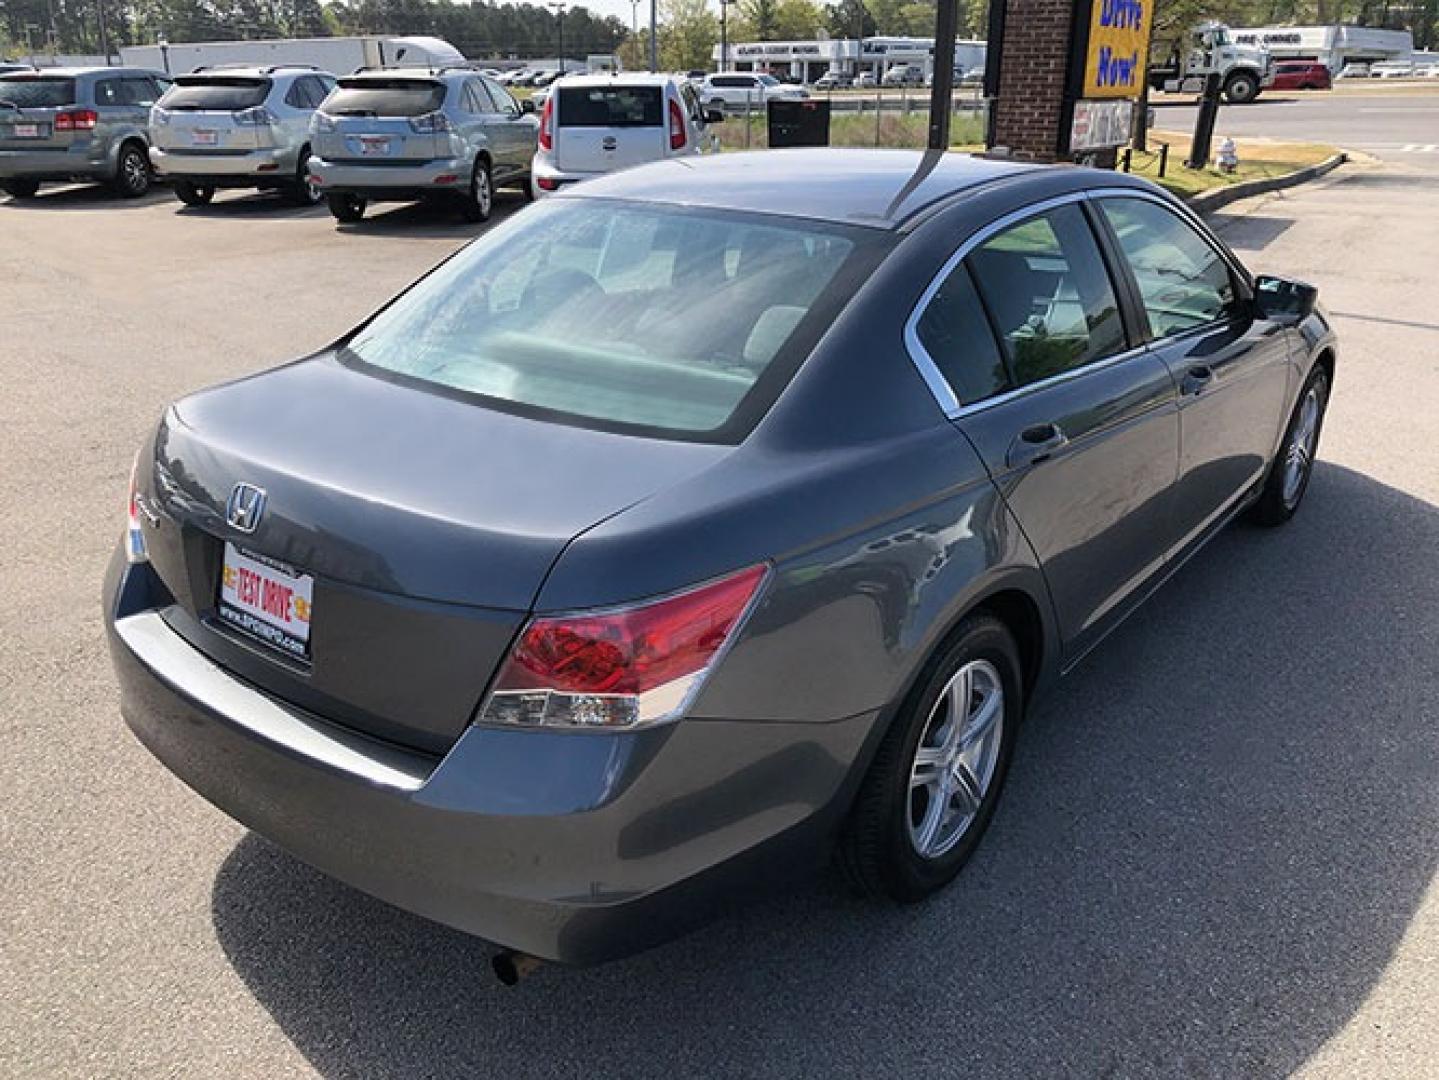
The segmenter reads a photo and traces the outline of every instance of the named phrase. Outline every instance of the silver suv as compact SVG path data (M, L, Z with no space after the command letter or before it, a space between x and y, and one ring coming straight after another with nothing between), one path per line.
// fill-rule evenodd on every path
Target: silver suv
M102 180L122 196L137 197L147 192L151 183L146 125L150 108L170 84L166 76L144 69L123 67L69 68L0 73L0 188L16 199L32 197L44 181Z
M311 135L316 153L310 166L334 216L343 223L361 220L369 201L409 201L441 197L453 203L465 220L479 222L490 218L496 185L514 185L530 196L529 180L540 126L528 101L522 106L495 80L466 67L431 72L424 70L375 70L344 77L314 116Z
M158 172L169 179L180 202L193 206L209 203L218 188L252 188L280 191L297 205L315 205L321 197L310 176L310 121L315 109L335 85L334 76L311 67L291 66L255 67L204 68L175 78L174 85L159 101L150 114L151 160Z

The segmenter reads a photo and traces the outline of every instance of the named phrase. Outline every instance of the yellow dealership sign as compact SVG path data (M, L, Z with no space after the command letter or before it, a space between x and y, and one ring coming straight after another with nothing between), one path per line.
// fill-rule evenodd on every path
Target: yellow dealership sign
M1085 70L1081 98L1138 98L1144 84L1152 22L1154 0L1091 0L1090 24L1085 55Z

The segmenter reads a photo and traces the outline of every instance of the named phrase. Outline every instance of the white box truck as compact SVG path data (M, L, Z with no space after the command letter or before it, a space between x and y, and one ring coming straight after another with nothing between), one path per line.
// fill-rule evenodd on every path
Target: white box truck
M462 53L448 42L436 37L367 35L363 36L191 43L165 43L120 48L121 64L178 74L190 73L198 68L225 65L277 66L290 64L309 65L340 76L364 67L422 66L435 67L465 63Z

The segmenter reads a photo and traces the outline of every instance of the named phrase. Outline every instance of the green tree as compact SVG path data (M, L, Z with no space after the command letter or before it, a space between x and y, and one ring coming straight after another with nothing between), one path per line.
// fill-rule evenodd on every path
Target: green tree
M778 40L777 25L777 15L779 0L741 0L739 5L741 16L748 25L752 40L763 41Z
M663 21L659 37L661 67L666 70L681 71L708 68L712 62L713 49L719 38L718 18L710 9L706 0L661 0L660 11Z
M841 0L840 3L830 5L825 10L825 27L831 38L850 39L873 36L878 32L874 18L870 13L863 0Z
M824 26L824 10L812 0L776 0L774 36L774 40L805 40L815 38Z

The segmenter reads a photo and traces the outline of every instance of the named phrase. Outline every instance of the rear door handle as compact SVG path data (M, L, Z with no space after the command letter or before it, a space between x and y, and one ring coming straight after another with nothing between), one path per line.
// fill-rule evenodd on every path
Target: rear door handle
M1213 382L1215 376L1213 370L1208 365L1195 365L1188 370L1181 381L1180 389L1182 394L1192 396L1197 396Z
M1024 429L1011 443L1006 456L1007 465L1012 468L1042 463L1069 442L1061 426L1051 422L1035 425Z

